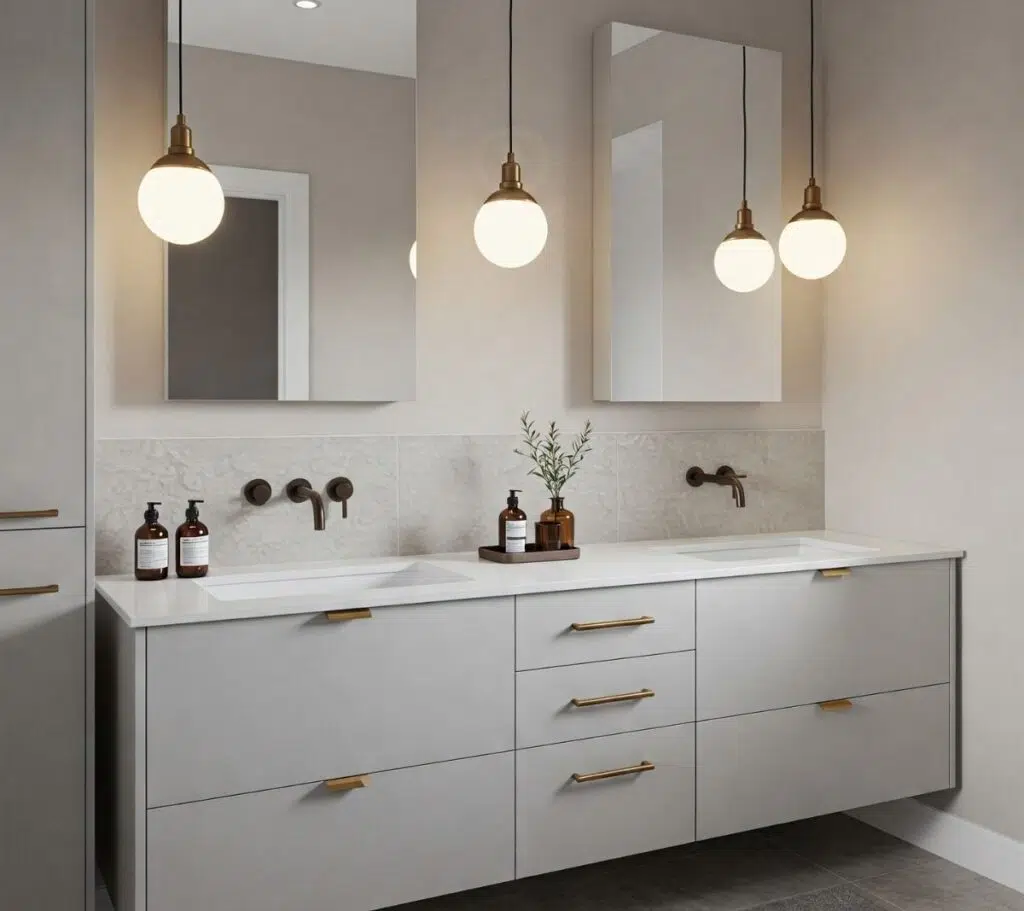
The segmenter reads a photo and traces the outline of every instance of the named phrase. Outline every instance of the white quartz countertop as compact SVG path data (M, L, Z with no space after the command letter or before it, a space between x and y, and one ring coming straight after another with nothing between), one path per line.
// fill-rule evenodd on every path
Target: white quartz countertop
M581 548L581 558L573 561L504 565L481 560L475 552L268 566L212 569L206 579L139 582L131 575L100 577L96 591L130 627L138 628L460 600L482 599L526 594L696 580L891 563L963 558L962 550L826 531L781 534L592 545ZM349 581L360 583L349 590L346 586Z

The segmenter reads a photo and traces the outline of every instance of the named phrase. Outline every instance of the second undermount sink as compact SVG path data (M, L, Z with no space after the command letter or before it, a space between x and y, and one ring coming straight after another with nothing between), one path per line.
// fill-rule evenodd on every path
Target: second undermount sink
M287 571L252 574L241 577L223 576L201 580L199 584L213 597L222 601L237 601L272 598L310 598L352 595L375 590L439 584L467 581L467 576L423 561L411 561L407 563L372 564L303 571Z
M720 542L709 542L673 547L671 553L688 556L702 560L716 562L738 562L839 559L848 556L864 555L873 552L877 548L834 542L824 539L809 537L793 537L789 538L776 538L767 540L763 538L737 539Z

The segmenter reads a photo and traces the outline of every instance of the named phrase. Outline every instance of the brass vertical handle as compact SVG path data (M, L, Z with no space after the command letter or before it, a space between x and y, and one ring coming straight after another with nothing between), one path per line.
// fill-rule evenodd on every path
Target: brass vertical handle
M372 610L368 609L357 609L334 611L325 613L326 619L330 622L341 622L365 619L372 619Z
M822 702L818 703L819 708L825 712L836 713L850 711L854 706L853 700L847 699L841 699Z
M845 578L852 574L852 569L843 567L845 568L840 568L822 569L818 571L820 576L827 579Z
M647 760L636 765L622 768L590 773L575 773L571 776L573 781L581 784L646 773L655 770L655 765Z
M325 788L332 793L336 793L366 788L370 783L370 775L358 775L341 778L328 780L323 782Z
M655 617L643 616L641 617L615 620L588 622L576 622L571 624L571 630L578 632L604 630L643 626L655 623Z
M0 520L33 519L38 519L55 518L59 517L59 509L55 508L50 509L0 512Z
M653 698L656 693L652 690L646 688L639 691L593 698L573 698L570 703L577 708L599 706L620 703L640 701L646 699Z
M54 584L31 587L20 587L0 589L0 597L9 597L32 596L54 594L59 593L59 585Z

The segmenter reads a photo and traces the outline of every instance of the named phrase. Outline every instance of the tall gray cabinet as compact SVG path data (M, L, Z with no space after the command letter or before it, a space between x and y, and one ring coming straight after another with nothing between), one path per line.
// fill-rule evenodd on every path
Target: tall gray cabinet
M89 680L90 616L87 593L91 590L89 376L88 361L89 257L87 0L49 0L45 3L5 4L0 20L0 333L0 897L0 907L14 911L76 911L89 907L91 896L89 741L91 693Z

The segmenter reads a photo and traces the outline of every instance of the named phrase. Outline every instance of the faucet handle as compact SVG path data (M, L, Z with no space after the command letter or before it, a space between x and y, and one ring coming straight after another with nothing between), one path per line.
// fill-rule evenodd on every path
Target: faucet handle
M243 489L243 494L246 501L253 506L263 506L269 501L272 495L272 489L270 484L264 479L257 478L249 481Z
M354 486L348 477L336 477L329 482L326 488L327 495L332 501L342 503L342 518L348 518L348 500L354 495Z

